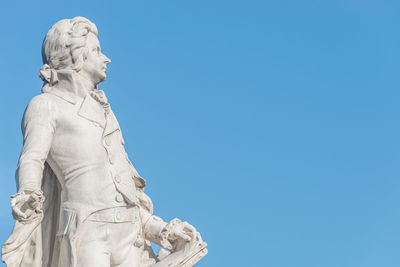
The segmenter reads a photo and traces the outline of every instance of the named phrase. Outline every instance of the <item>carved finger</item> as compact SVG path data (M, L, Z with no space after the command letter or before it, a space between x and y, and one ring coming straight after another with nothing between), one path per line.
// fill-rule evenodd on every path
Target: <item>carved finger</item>
M194 227L190 224L187 222L183 222L182 225L184 228L187 228L191 230L192 232L192 230L196 231Z
M196 229L191 225L189 223L185 222L184 224L183 222L183 232L184 230L186 234L187 234L193 238L195 237L195 233L197 233Z
M193 239L195 239L196 233L197 232L187 231L186 234L187 235L191 237L191 241Z
M39 196L35 194L31 194L30 197L30 201L34 202L38 202L39 200Z
M11 200L11 206L14 207L12 206L17 206L18 204L22 202L26 202L28 200L29 196L23 194L15 196Z
M21 218L21 217L25 219L27 218L27 215L20 210L19 207L15 206L13 207L13 211L17 216L17 218Z
M17 206L16 205L16 200L17 199L13 198L11 200L11 207Z
M196 232L196 230L193 226L189 225L185 226L184 226L183 230L187 232Z
M178 232L176 235L187 242L189 242L191 239L191 237L183 232Z

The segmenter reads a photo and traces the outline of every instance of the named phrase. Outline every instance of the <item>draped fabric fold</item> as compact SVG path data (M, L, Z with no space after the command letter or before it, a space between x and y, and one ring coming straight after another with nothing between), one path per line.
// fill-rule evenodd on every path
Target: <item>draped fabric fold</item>
M55 235L57 230L59 208L60 204L59 193L60 189L57 178L49 166L46 163L43 174L42 189L45 199L42 213L32 221L28 223L23 223L16 220L12 234L2 247L2 260L6 263L8 267L48 267L53 266L52 261L58 259L57 250L57 244Z
M23 223L16 220L13 231L9 238L2 247L2 261L6 263L7 267L71 267L76 266L74 238L77 232L72 230L63 242L57 235L60 217L60 203L61 205L60 195L61 187L56 176L48 164L46 162L43 174L42 189L45 199L43 207L43 212L32 221L28 223ZM152 250L150 242L146 240L140 266L146 267L156 263L157 259ZM151 200L147 195L143 193L143 187L139 196L140 203L140 207L151 213L153 210Z

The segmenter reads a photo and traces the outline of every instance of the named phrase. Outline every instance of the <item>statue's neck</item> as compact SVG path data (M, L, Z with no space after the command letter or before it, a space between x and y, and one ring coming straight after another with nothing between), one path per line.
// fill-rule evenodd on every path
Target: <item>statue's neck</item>
M71 93L80 98L84 98L88 93L90 90L97 89L97 84L95 84L89 80L84 78L84 77L75 71L71 70L72 71L68 70L69 71L62 71L58 72L58 84L55 86L59 88L59 89L67 91Z

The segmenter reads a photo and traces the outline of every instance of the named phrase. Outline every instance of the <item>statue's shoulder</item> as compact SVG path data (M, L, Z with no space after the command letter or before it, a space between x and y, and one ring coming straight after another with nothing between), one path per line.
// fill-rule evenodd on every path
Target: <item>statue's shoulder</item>
M33 97L30 101L28 105L41 105L45 104L50 105L55 105L60 104L57 102L63 102L58 100L60 100L60 98L53 94L49 93L42 93Z
M41 114L48 113L50 114L56 111L57 106L56 99L49 94L47 93L43 93L33 97L29 102L27 106L25 111L25 115L28 114Z

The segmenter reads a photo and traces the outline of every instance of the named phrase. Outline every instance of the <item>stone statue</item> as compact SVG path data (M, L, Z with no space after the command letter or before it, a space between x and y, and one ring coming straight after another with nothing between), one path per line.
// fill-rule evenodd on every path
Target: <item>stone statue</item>
M124 140L117 120L103 91L97 89L97 85L106 79L107 66L111 61L101 52L96 25L85 18L77 17L58 21L48 32L42 45L43 66L38 74L44 82L42 93L31 100L25 111L22 122L23 146L16 174L18 193L11 197L11 206L16 222L12 233L2 248L2 260L10 267L148 267L191 267L207 253L206 245L195 228L188 223L175 219L167 223L153 214L152 200L144 192L146 182L138 173L130 161L124 147ZM157 256L153 252L150 241L163 247Z

